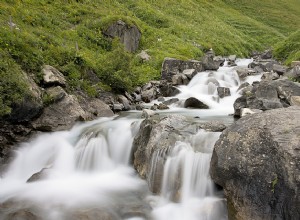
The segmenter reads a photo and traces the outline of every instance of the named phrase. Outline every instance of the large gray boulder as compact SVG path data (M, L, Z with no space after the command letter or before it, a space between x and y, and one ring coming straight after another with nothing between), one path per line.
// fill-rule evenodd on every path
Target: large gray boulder
M165 58L162 65L161 78L163 80L167 80L168 82L172 82L172 77L177 74L182 73L184 72L182 71L189 69L193 69L197 72L205 71L204 70L203 64L199 61L192 60L186 61L176 59L172 58Z
M133 145L133 164L139 175L143 178L148 180L148 184L151 191L155 193L159 193L161 185L163 167L166 157L158 157L156 161L156 166L155 173L151 173L152 158L154 154L157 154L162 151L165 151L174 147L176 141L183 140L192 133L196 133L197 127L189 122L184 116L178 115L169 115L169 116L161 118L159 116L144 120L140 125L140 129L134 140Z
M299 195L300 183L300 155L299 151L300 147L300 107L289 107L246 116L239 120L224 131L215 145L214 151L211 159L210 172L212 178L216 183L224 188L224 192L227 200L229 215L229 219L238 220L262 220L285 219L295 220L300 219L300 199Z
M235 101L234 106L234 111L235 109L234 115L240 118L240 109L242 108L259 109L263 111L278 108L287 107L291 106L291 96L300 96L300 84L293 82L289 80L276 80L270 81L264 80L259 83L255 82L249 90L243 93L243 95Z
M66 84L66 80L64 76L60 71L53 67L49 65L45 65L42 70L43 78L42 82L44 86L63 86L63 88Z
M135 52L138 48L141 36L141 33L137 26L133 25L129 25L124 22L120 20L118 20L110 25L103 33L106 36L112 38L118 37L123 44L124 44L126 50L130 52Z

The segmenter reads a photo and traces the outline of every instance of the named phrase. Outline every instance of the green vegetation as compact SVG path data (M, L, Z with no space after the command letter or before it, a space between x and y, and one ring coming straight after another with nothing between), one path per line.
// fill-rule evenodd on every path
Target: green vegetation
M135 86L160 77L160 70L162 62L165 57L172 57L182 59L199 59L207 49L213 48L217 54L223 55L236 54L240 56L246 56L251 50L262 50L272 47L277 43L276 53L279 58L290 60L299 57L299 36L300 16L300 2L296 0L267 0L263 1L255 0L250 1L242 0L138 0L58 0L54 1L44 0L1 0L0 5L0 18L1 80L0 95L1 115L8 112L13 98L20 99L25 87L18 76L23 71L35 76L37 83L40 78L40 71L43 64L49 64L61 70L68 80L69 90L83 89L91 96L95 96L98 89L112 90L118 92L131 89ZM112 22L120 19L131 25L136 24L142 33L138 54L142 50L146 50L152 58L149 62L143 62L134 54L128 54L118 42L107 39L102 35L102 31ZM88 72L92 72L102 79L100 83L91 82L88 76ZM291 50L295 54L290 57Z
M300 30L298 30L290 35L289 37L281 42L278 43L275 47L274 53L277 58L282 60L283 61L288 65L293 61L298 60L300 60Z
M275 185L276 186L278 182L278 178L276 174L275 177L271 184L271 188L272 188L271 190L274 194L275 189Z

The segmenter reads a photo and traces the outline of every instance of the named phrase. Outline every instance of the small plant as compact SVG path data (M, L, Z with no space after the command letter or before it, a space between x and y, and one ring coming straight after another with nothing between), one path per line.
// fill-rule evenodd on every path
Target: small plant
M275 191L275 186L277 185L278 181L278 177L276 174L275 177L271 184L271 190L273 194Z

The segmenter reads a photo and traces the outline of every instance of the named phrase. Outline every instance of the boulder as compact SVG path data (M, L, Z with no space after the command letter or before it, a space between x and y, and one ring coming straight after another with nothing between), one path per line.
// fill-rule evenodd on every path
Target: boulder
M157 108L157 109L161 110L165 110L170 108L166 105L162 103L160 103Z
M177 98L171 98L171 99L164 101L163 104L168 105L174 104L175 103L179 101L179 99Z
M177 75L173 75L172 78L172 85L187 85L189 82L189 80L186 75L182 74L175 74Z
M129 101L126 97L122 95L118 95L117 97L117 101L123 105L124 107L123 111L124 110L126 111L131 110L131 106Z
M63 88L59 86L55 86L57 87L51 87L46 89L46 93L47 99L49 103L47 104L54 103L61 101L67 94ZM45 98L44 101L45 103Z
M141 117L144 118L148 119L149 118L153 116L154 114L155 116L155 112L152 110L147 109L143 109L142 112L142 113Z
M300 61L292 61L291 64L292 69L293 67L300 66Z
M255 70L251 68L239 67L235 67L234 69L237 73L240 79L241 80L245 80L245 78L249 76L256 75L260 74L260 73L255 71Z
M263 80L276 80L280 78L280 76L275 72L267 72L263 73L263 74L261 78Z
M262 110L256 109L245 108L241 108L240 117L243 117L247 115L258 113L262 112Z
M300 131L299 127L300 121L300 107L290 107L267 111L263 113L250 115L242 118L224 130L218 141L216 142L211 161L210 168L210 173L213 180L224 189L225 196L227 200L229 219L247 220L250 219L262 220L281 219L300 219L300 213L299 209L300 205L299 189L300 183Z
M163 167L167 154L163 157L157 159L156 164L156 169L154 173L152 173L150 178L152 162L152 157L156 154L165 150L171 150L171 148L175 146L175 141L183 140L192 133L196 133L197 129L196 125L189 122L184 116L178 115L171 115L161 118L153 118L144 120L140 125L140 129L134 140L133 145L133 161L134 167L142 178L148 179L148 184L152 192L156 193L160 193L160 187L162 175Z
M188 61L179 60L171 58L165 58L162 65L161 78L163 80L167 80L168 82L172 82L172 76L182 72L187 69L193 69L197 72L205 71L204 70L203 64L199 61L192 60Z
M53 67L49 65L45 65L42 70L43 78L42 82L44 86L60 86L65 87L66 85L66 80L64 76L60 71Z
M103 34L108 37L113 38L117 37L121 40L119 41L124 44L126 50L130 52L134 52L138 49L141 36L141 33L137 26L133 25L129 25L124 22L124 21L119 20L109 25L107 29L103 31Z
M204 70L218 70L219 66L218 63L213 60L213 56L212 56L208 54L206 54L201 60L203 64Z
M147 90L143 90L141 96L142 100L147 103L148 103L155 99L157 95L157 92L155 88L154 87L152 88Z
M59 102L50 105L44 108L42 115L38 118L32 122L34 129L42 131L52 131L65 130L70 128L74 125L76 121L81 121L87 118L86 112L82 109L79 103L77 97L74 95L68 95Z
M225 98L223 97L230 96L231 95L230 90L230 88L224 87L218 87L217 90L218 94L220 98Z
M290 102L291 106L300 106L300 96L291 96L290 98Z
M192 97L188 98L184 103L184 108L192 108L205 109L209 109L209 105L208 107L207 105L196 98Z
M5 120L16 124L19 123L25 123L29 122L33 119L38 117L41 113L43 108L42 95L40 94L42 94L41 90L30 76L23 72L22 79L19 80L22 80L28 89L27 91L28 93L24 95L23 100L19 102L15 102L11 104L11 113L3 118Z
M217 64L215 65L222 66L223 66L225 62L225 58L221 56L217 56L213 57L214 64L215 63Z
M198 72L194 69L185 69L187 70L183 70L182 74L184 74L190 81Z
M240 108L260 109L264 111L277 108L287 107L291 106L291 96L300 96L300 84L293 82L289 80L281 80L266 81L262 81L259 83L254 83L243 90L243 96L239 98L235 101L234 106L235 111L234 115L238 117L241 116Z
M272 57L272 50L265 50L264 52L259 55L260 59L271 59Z
M285 76L293 80L295 80L299 82L300 80L300 65L297 65L292 68L293 69L288 70L284 76Z
M165 97L169 97L174 96L180 93L180 90L174 86L169 83L168 83L164 80L159 87L159 92Z
M115 112L119 112L123 110L124 110L124 105L120 103L114 103L112 106L112 107L113 112L117 113Z
M276 64L274 64L272 69L274 70L272 71L280 75L284 75L286 73L287 69L287 67L282 65Z

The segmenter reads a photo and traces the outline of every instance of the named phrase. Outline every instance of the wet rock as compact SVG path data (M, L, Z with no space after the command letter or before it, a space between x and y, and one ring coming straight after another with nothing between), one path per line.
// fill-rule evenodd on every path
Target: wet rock
M185 69L187 70L183 70L182 74L184 74L190 81L198 72L194 69Z
M45 179L47 177L49 169L47 168L43 168L42 170L36 173L35 173L26 181L27 183L34 182Z
M224 192L228 203L229 216L233 219L300 219L300 214L299 210L300 202L300 198L298 194L300 182L300 156L299 152L300 134L299 126L300 122L300 109L295 107L272 110L258 114L249 115L239 120L224 130L220 138L215 145L210 167L210 173L213 179L216 183L224 188Z
M203 129L207 131L216 132L221 132L226 129L226 125L225 125L222 123L218 121L211 121L209 122L201 123L199 126L199 128Z
M168 82L172 82L172 76L183 72L184 70L189 69L195 69L195 71L199 72L204 71L204 69L202 64L200 61L196 61L192 60L188 61L179 60L171 58L165 58L163 63L162 65L162 69L161 76L162 80L167 80Z
M225 62L225 58L221 56L215 56L214 58L213 56L213 61L219 66L223 66Z
M213 56L212 56L208 54L207 54L201 59L203 60L201 60L203 64L204 70L218 70L219 66L213 59Z
M159 97L157 100L157 101L162 102L166 101L165 100L165 98L163 97Z
M159 88L159 90L162 96L163 95L165 97L169 97L174 96L180 93L180 90L174 86L168 83L164 82L163 81Z
M213 78L214 77L209 77L206 82L207 86L209 83L215 84L213 85L218 86L220 85L217 79Z
M42 70L43 75L43 79L42 81L43 85L48 86L62 86L62 87L66 86L66 80L63 74L55 68L49 65L45 65Z
M243 117L247 115L258 113L262 112L262 110L256 109L245 108L241 108L240 112L241 110L240 116Z
M170 147L174 147L176 141L182 140L192 133L196 133L198 127L194 124L191 124L184 116L178 115L171 115L161 118L153 118L144 120L140 125L140 129L137 135L134 140L133 145L133 158L134 167L142 178L146 179L150 178L148 182L151 191L155 193L159 193L162 174L163 166L166 157L159 158L156 162L158 172L154 172L152 177L150 179L151 167L151 163L153 155L165 150L170 149Z
M179 99L177 98L171 98L171 99L164 101L163 104L168 105L174 104L175 103L179 101Z
M155 115L155 112L152 110L147 109L143 109L142 112L142 113L141 117L144 118L148 119L149 118L154 115Z
M239 86L239 87L237 91L241 91L245 88L251 85L247 82L243 83Z
M272 69L273 69L274 72L280 75L282 75L286 73L287 69L287 67L281 65L275 64L274 64Z
M143 91L151 89L153 86L149 81L147 84L143 85L142 90L141 89L140 93Z
M243 80L247 77L252 75L256 75L260 74L258 73L254 70L250 68L240 67L235 67L235 69L240 79L241 80Z
M120 41L120 42L124 44L126 50L130 52L134 52L138 49L141 36L141 33L139 29L134 25L130 25L125 23L124 21L118 20L110 25L107 29L103 31L103 34L108 37L113 38L119 37Z
M263 74L261 78L263 80L276 80L280 78L280 76L275 72L267 72L263 73Z
M170 108L166 105L162 103L160 103L157 108L157 109L161 110L165 110Z
M187 85L189 82L189 80L186 75L182 74L177 74L173 76L172 77L172 85Z
M3 219L6 220L42 220L34 214L29 210L20 210L15 212L14 212L10 214L5 218Z
M271 59L272 57L272 50L265 50L264 52L259 55L260 59Z
M150 88L152 89L144 90L143 90L141 95L142 101L146 102L144 103L148 103L150 102L156 98L157 92L155 88Z
M119 112L123 110L124 110L124 105L120 103L114 103L112 106L113 111L115 112Z
M209 109L209 106L208 106L199 100L193 97L191 97L187 99L184 103L184 107L187 108L192 108L205 109Z
M218 87L217 90L218 94L220 98L225 98L223 97L230 96L231 95L230 90L229 88L225 87Z
M155 104L151 106L150 110L154 110L154 111L158 109L158 105L156 104Z
M124 106L124 109L122 109L126 111L131 110L131 106L129 101L126 97L122 95L118 95L117 97L117 101Z
M136 104L135 109L138 110L143 110L145 107L141 104Z

